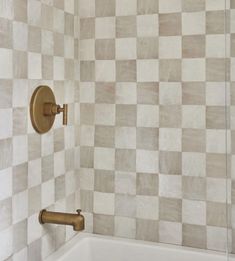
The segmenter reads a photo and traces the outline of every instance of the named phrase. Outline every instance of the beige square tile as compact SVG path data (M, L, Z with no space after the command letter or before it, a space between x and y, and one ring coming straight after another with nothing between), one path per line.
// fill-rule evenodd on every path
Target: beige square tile
M99 17L101 16L102 17L115 16L115 1L113 0L109 1L111 0L96 0L95 11L96 16Z
M127 38L136 37L136 17L134 16L123 16L121 17L117 17L116 22L116 37L119 38Z
M115 169L121 171L135 171L136 167L136 154L135 150L125 149L116 149L115 158Z
M159 169L160 173L164 174L181 175L182 171L182 158L181 153L177 152L166 152L160 151L159 158L159 162L160 164Z
M182 179L182 186L183 194L183 198L193 200L205 200L206 198L206 182L205 178L201 177L196 177L184 176Z
M159 65L159 77L160 81L165 82L180 82L181 80L182 75L181 68L181 60L179 59L161 59Z
M0 18L1 30L0 35L1 39L0 37L0 47L3 48L12 48L13 40L12 33L11 35L12 29L12 24L9 20L2 18Z
M158 150L158 144L159 132L157 128L151 128L147 127L149 128L137 128L137 149L155 150Z
M158 57L158 39L156 38L138 38L137 43L137 58L140 59L157 59Z
M222 11L212 11L206 12L206 33L209 34L223 34L224 32L225 25L224 22L225 21L224 16L224 11L220 10Z
M157 196L158 194L158 175L156 175L145 173L137 173L136 186L136 191L137 195L142 195Z
M205 49L206 49L205 45L206 41L205 40L205 36L201 35L195 35L191 36L183 36L182 41L182 54L183 58L194 58L205 57Z
M116 61L116 80L119 82L136 82L137 72L136 65L136 61L132 60L128 61L129 60L125 61Z
M194 129L183 129L182 136L182 150L185 152L205 152L206 148L206 133L204 130Z
M95 79L95 63L92 61L82 61L80 64L81 68L80 66L80 71L81 77L80 75L81 81L85 82L94 81Z
M99 39L95 41L95 56L97 60L111 60L115 58L115 40L103 39Z
M111 103L111 104L115 103L115 85L112 83L96 83L95 94L95 102L98 103Z
M177 222L161 221L159 223L159 242L166 243L170 243L176 245L182 245L182 224Z
M225 70L226 67L229 68L229 65L228 60L227 60L223 58L210 58L206 60L206 80L212 82L221 82L225 81L226 77Z
M124 194L116 194L115 197L115 215L118 216L133 217L131 218L136 217L136 196Z
M159 88L158 83L138 83L137 88L137 103L140 104L153 104L157 105L159 102Z
M173 14L160 14L159 17L159 35L162 36L172 36L181 35L181 29L182 31L181 24L181 15L177 13Z
M183 245L186 246L198 248L205 249L206 247L206 226L194 225L183 224Z
M222 106L207 106L206 111L206 127L209 129L225 129L226 127L226 112L224 107Z
M222 203L211 202L207 202L207 225L214 226L222 227L226 227L227 222L226 219L226 204Z
M207 153L206 158L206 172L208 177L223 178L226 176L226 155L224 154L211 153Z
M157 197L145 196L143 196L137 195L136 200L136 214L137 218L147 219L152 220L158 220L159 215L158 210L159 203Z
M182 5L182 11L185 12L193 12L204 11L205 9L205 2L207 1L203 0L199 0L197 1L191 0L183 0Z
M94 186L94 190L97 191L107 193L113 193L114 191L114 190L115 182L114 184L115 178L114 173L111 171L107 171L101 170L103 171L97 170L95 172Z
M175 106L171 105L173 106L160 106L160 110L159 113L160 117L159 126L163 128L177 128L181 127L182 116L181 115L181 107L179 106Z
M109 126L95 126L95 146L100 147L114 147L114 128Z
M124 126L128 127L129 126L136 126L137 116L137 110L135 105L116 105L116 125L119 126Z
M182 200L178 199L164 198L161 197L159 203L159 219L161 220L175 222L181 222L182 220Z
M94 214L94 218L93 222L94 226L94 233L98 234L109 235L114 235L114 216L106 215Z
M182 101L184 105L204 105L206 102L206 91L205 84L200 82L191 82L186 83L183 83L182 86Z
M157 14L158 12L158 0L138 0L138 14Z

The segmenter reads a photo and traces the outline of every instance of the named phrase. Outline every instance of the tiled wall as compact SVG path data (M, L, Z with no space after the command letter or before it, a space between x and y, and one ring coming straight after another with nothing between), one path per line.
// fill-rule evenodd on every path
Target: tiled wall
M229 59L225 59L229 53L225 54L225 0L80 0L80 98L81 144L80 164L81 208L86 212L87 230L102 234L190 246L204 249L225 250L227 233L226 202L226 151L225 68L229 68ZM235 2L231 0L231 8L235 8ZM227 1L227 8L230 9L230 1ZM234 10L230 14L234 18ZM229 32L227 41L229 47ZM227 186L230 191L230 181ZM230 192L227 201L230 202ZM230 203L228 210L230 216Z
M79 161L73 161L78 149L78 142L77 127L79 123L79 118L77 114L78 104L78 83L79 79L78 58L78 25L78 0L0 0L0 156L0 260L27 261L38 261L42 260L72 236L74 231L70 228L51 226L41 226L38 222L38 213L43 208L74 212L76 208L76 171ZM29 100L34 89L43 83L53 88L59 104L69 103L69 123L67 127L62 127L62 118L58 115L54 127L49 133L42 135L37 134L32 128L29 116Z

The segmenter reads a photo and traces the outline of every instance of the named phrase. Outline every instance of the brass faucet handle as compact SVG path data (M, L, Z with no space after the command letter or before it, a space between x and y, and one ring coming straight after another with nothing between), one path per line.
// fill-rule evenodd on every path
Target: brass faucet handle
M63 115L63 125L67 125L68 119L68 106L67 104L63 104L63 107L59 106L61 105L56 105L57 107L57 114L61 113L62 111Z
M81 209L77 209L76 211L78 215L81 215L81 211L83 211Z

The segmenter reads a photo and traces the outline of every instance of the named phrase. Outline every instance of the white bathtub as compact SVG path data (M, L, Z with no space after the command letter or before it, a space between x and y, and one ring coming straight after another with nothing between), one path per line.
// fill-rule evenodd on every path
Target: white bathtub
M96 235L83 233L80 233L72 239L57 251L46 259L45 261L227 261L225 254L210 251L198 250L189 248L153 243L148 243L141 241L136 241ZM228 261L235 261L235 257L230 257Z

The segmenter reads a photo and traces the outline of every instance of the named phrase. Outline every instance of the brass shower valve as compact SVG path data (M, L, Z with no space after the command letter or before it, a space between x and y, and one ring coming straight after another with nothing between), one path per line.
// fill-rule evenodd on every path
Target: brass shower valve
M58 114L63 113L63 125L67 125L68 117L68 106L69 105L65 104L64 103L62 108L61 106L54 103L45 103L44 106L44 115L47 116L54 116Z

